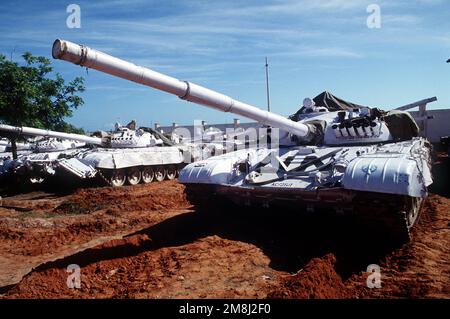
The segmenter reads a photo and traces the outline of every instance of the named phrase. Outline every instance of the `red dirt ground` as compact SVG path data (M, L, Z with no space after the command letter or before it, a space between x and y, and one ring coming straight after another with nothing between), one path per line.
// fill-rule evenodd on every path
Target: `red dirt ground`
M413 232L413 240L388 254L385 258L380 259L382 288L378 289L368 289L366 282L368 274L364 272L353 274L349 279L344 281L335 270L336 256L329 254L323 257L313 259L302 269L294 275L283 278L281 285L273 292L268 295L275 298L450 298L450 292L450 199L432 195L426 203L420 219Z
M185 199L182 186L174 181L130 187L81 189L70 195L61 196L38 192L4 198L0 211L0 298L288 298L450 298L450 198L432 194L426 203L419 222L414 229L412 241L401 246L395 246L366 234L351 221L341 216L300 216L288 212L221 208L213 209L207 214L196 212ZM381 265L382 288L369 289L366 285L366 266L373 263ZM81 289L69 289L66 283L68 274L66 269L69 264L78 264L81 268Z

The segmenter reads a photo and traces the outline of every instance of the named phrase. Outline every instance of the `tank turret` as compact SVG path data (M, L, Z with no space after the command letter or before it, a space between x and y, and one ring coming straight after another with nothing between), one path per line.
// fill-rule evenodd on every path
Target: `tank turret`
M136 129L136 122L132 120L128 125L124 126L119 123L115 123L115 131L111 133L110 140L108 147L115 148L139 148L156 146L160 146L164 144L164 141L160 138L153 132L146 131L145 129L141 128Z

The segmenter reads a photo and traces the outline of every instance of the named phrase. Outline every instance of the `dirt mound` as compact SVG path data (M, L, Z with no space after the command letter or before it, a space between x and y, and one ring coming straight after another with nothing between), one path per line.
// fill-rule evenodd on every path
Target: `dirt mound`
M365 298L450 298L450 290L450 199L433 194L431 194L425 203L417 225L413 229L413 240L387 255L385 259L380 260L382 289L369 289L364 285L366 274L354 274L346 283L348 288L353 290L358 297Z
M166 181L161 184L157 183L117 188L113 187L109 187L93 189L81 189L75 192L69 199L65 201L55 209L55 213L60 214L68 213L71 214L83 214L105 209L111 214L117 213L126 210L133 210L137 211L148 210L158 210L185 207L189 206L184 194L184 187L175 181Z
M99 188L81 189L63 199L58 198L43 199L37 196L20 196L16 199L5 199L4 202L9 205L10 209L0 208L0 240L4 241L0 248L4 247L8 251L34 256L56 248L68 242L83 240L95 236L120 230L131 229L158 221L163 217L159 214L171 210L183 210L190 206L184 197L183 186L173 181L166 181L161 183L155 183L131 187L113 188L109 187ZM28 208L32 211L26 213L16 210L19 204L22 209ZM6 216L2 218L3 211ZM152 214L147 212L158 212Z
M306 299L310 298L315 299L334 298L347 298L353 295L345 286L341 277L337 274L335 269L336 257L330 253L320 258L314 258L302 269L294 275L282 278L282 280L278 288L268 294L267 298L300 299Z
M5 298L166 298L264 298L271 283L277 279L277 274L267 266L269 260L253 245L222 239L216 236L207 237L181 247L169 247L159 248L152 243L152 239L145 235L140 234L113 241L56 262L44 265L24 278L20 284L6 292ZM68 274L65 267L76 262L81 268L81 289L69 289L66 284ZM243 256L252 256L251 260L242 261Z
M183 187L173 181L168 181L134 187L112 188L99 188L81 189L70 195L60 196L38 192L18 195L10 198L5 198L0 209L0 263L0 272L5 267L0 275L0 286L14 283L35 266L44 262L72 254L88 247L87 243L103 242L104 240L135 232L165 219L184 212L189 205L184 198Z

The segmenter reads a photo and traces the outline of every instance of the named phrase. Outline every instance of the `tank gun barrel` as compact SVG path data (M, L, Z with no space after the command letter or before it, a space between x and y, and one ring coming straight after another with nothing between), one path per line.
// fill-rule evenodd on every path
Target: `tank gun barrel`
M28 127L18 127L2 124L0 124L0 131L13 133L21 135L39 136L48 137L61 138L63 139L74 140L91 144L100 145L104 145L101 138L86 136L86 135L67 133L51 131L51 130L40 129Z
M262 124L271 126L286 130L300 137L305 137L309 135L310 131L309 126L304 124L292 121L280 115L269 112L248 104L235 100L230 97L187 81L183 81L157 72L152 70L117 58L96 50L64 40L56 39L53 45L52 52L53 58L67 61L85 67L95 69L102 72L154 88L175 95L184 100L203 105L220 111L233 113L256 121Z

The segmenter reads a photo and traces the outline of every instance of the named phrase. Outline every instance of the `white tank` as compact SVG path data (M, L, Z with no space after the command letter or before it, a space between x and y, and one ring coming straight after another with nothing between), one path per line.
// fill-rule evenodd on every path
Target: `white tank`
M187 81L183 81L131 63L87 47L62 40L55 40L52 53L54 58L65 60L81 66L94 69L172 94L182 99L222 111L237 114L288 132L284 137L292 142L290 147L261 147L240 150L187 165L180 172L179 181L185 185L188 199L199 206L213 207L219 197L241 205L288 206L297 212L325 208L333 208L340 212L356 212L360 218L369 220L371 224L378 223L389 230L394 239L408 239L410 229L416 221L423 200L427 195L427 188L432 182L430 170L430 146L427 140L418 137L418 126L406 112L384 112L377 109L359 106L331 96L321 106L319 98L305 99L305 109L296 113L297 122L266 111Z

